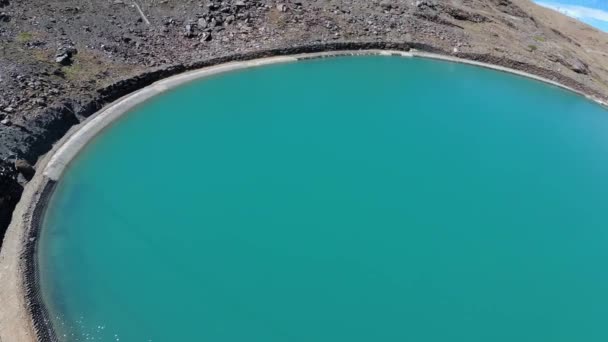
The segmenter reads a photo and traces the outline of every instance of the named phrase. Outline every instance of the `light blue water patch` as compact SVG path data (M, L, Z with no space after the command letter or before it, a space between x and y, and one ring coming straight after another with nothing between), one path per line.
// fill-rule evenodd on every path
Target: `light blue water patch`
M147 102L95 139L68 168L49 205L39 245L42 291L61 341L211 341L215 342L330 341L604 342L608 340L608 111L582 97L529 79L470 66L428 60L391 57L347 57L269 66L213 77L171 91Z

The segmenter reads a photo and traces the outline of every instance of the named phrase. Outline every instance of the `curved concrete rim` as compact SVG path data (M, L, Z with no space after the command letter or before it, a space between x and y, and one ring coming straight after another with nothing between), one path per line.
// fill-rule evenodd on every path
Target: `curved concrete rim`
M36 244L45 208L57 182L69 164L87 144L106 128L137 106L157 95L189 82L222 73L266 65L329 57L359 55L398 56L410 58L428 58L477 66L510 73L540 81L581 95L607 108L608 103L557 82L524 72L500 66L448 56L412 50L407 51L389 50L370 50L332 51L270 57L241 61L230 62L183 73L163 79L121 98L94 114L82 123L72 128L55 146L50 152L39 160L37 173L25 188L21 199L14 212L12 222L7 231L0 257L0 328L0 342L12 342L57 341L46 309L40 297L37 274Z
M427 58L468 64L514 74L537 80L546 83L568 90L583 96L601 105L608 107L608 104L557 82L524 72L499 66L447 56L410 50L409 52L385 50L364 50L360 51L337 51L303 54L299 55L271 57L237 62L231 62L184 73L158 81L115 102L105 109L95 114L64 144L55 152L44 169L44 176L54 181L58 181L66 167L70 162L86 144L110 124L127 113L136 106L151 98L171 89L195 80L226 72L266 65L300 61L307 59L351 55L377 55Z

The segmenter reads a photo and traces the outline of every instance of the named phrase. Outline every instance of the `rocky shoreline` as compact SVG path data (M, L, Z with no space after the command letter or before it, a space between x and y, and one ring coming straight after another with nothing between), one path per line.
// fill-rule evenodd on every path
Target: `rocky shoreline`
M0 210L0 238L9 222L12 212L33 170L29 165L33 165L72 127L114 100L163 78L187 71L229 61L318 51L371 49L420 50L503 66L553 80L602 101L608 100L608 36L556 13L539 7L526 0L410 1L347 1L333 0L289 1L215 0L184 2L172 0L83 2L74 0L58 1L24 1L0 0Z

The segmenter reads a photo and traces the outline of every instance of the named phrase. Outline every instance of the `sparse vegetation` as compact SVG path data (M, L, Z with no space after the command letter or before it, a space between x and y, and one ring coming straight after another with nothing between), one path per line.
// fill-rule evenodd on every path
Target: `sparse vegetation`
M531 44L532 45L528 45L528 49L532 52L536 51L539 48L535 45Z
M78 63L76 63L68 67L63 68L62 70L66 78L67 79L72 80L76 80L81 79L86 70L82 67L82 64Z
M17 35L16 40L21 43L25 43L30 41L33 39L34 35L30 32L22 32Z
M99 75L104 75L110 83L114 81L111 75L125 75L136 72L133 65L121 64L115 63L111 69L109 69L107 63L104 63L103 59L99 56L86 50L80 50L77 55L75 55L73 64L62 68L65 78L73 82L81 82L92 83L100 85Z
M42 50L36 50L32 52L32 57L36 60L40 62L51 63L52 58L52 54L48 51Z

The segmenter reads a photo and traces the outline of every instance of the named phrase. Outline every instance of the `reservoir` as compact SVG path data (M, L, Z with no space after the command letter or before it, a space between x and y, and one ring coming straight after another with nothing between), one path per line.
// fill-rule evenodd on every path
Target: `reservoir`
M568 91L523 77L467 65L416 58L368 56L329 58L266 66L216 75L175 88L142 104L101 133L73 160L60 180L47 208L38 249L42 295L59 341L359 342L383 341L608 342L608 110Z

